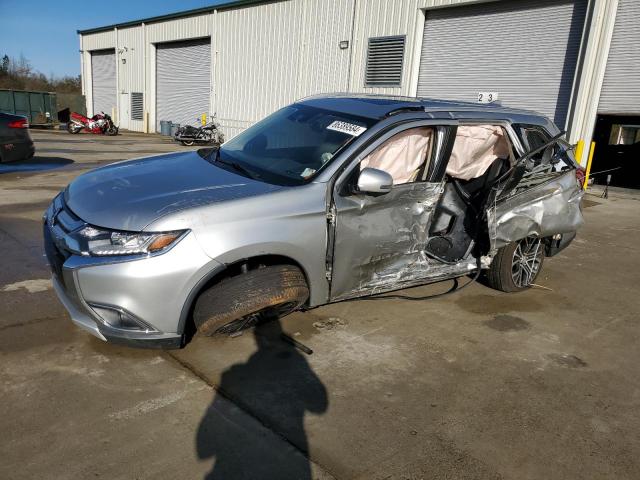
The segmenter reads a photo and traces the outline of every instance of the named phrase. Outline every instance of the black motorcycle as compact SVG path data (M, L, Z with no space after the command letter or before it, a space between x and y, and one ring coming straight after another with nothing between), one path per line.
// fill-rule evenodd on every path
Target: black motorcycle
M195 144L210 144L219 145L223 143L225 139L224 134L219 129L219 125L214 119L200 127L194 127L189 125L181 127L176 131L174 138L177 141L186 146L191 146Z

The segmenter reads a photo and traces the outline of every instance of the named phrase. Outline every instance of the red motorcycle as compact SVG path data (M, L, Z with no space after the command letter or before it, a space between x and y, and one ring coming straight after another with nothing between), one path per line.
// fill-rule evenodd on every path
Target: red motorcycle
M67 129L69 133L76 134L83 130L95 134L117 135L119 129L113 122L111 117L103 112L97 114L90 118L72 111L70 116L70 120L67 124Z

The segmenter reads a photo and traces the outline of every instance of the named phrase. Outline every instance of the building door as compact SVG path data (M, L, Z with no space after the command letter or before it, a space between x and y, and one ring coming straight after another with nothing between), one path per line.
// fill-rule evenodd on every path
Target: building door
M621 0L619 4L609 53L598 108L598 114L629 115L640 115L640 2L636 0Z
M92 94L92 100L93 114L104 112L112 116L112 111L117 105L116 59L114 50L91 51Z
M211 71L211 45L209 39L196 40L158 44L156 50L156 130L160 131L160 121L165 120L184 125L197 125L203 113L209 115L210 111Z
M130 127L129 123L130 117L130 101L128 93L120 93L120 107L118 111L118 124L119 128L124 129L129 129Z
M632 188L640 188L640 111L640 36L640 3L636 0L620 0L619 4L598 107L598 112L593 139L596 144L591 172L593 180L600 184L606 183L607 176L611 175L611 185Z
M417 92L418 96L460 100L476 102L481 92L496 93L503 105L535 110L549 116L561 128L565 128L584 23L587 0L515 0L507 2L480 3L472 6L427 10L425 23Z

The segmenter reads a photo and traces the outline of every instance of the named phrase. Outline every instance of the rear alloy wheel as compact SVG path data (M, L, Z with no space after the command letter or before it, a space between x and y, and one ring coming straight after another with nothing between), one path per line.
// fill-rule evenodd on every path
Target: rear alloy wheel
M202 293L197 300L194 308L193 317L199 333L208 336L216 334L231 334L251 327L259 323L282 317L299 308L308 298L309 292L305 277L298 267L290 265L275 265L262 267L221 281Z
M492 288L506 292L515 292L524 290L530 287L535 281L542 268L545 255L545 246L541 238L534 236L530 236L508 245L500 249L494 258L487 275L487 281Z

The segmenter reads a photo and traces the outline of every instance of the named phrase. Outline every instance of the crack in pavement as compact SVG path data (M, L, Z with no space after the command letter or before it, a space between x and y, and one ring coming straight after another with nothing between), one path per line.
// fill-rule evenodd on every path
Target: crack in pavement
M29 326L35 324L41 323L47 321L56 320L60 317L43 317L41 318L33 319L17 323L6 325L0 326L0 332L7 329L25 326Z

